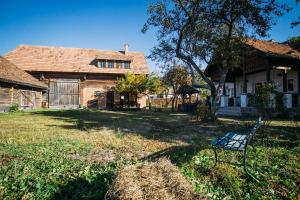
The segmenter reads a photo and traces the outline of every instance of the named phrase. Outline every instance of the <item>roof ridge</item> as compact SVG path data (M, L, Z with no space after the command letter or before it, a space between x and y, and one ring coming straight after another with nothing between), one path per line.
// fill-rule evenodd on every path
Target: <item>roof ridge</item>
M124 50L107 50L94 48L80 47L72 47L56 46L39 45L31 45L25 44L21 44L19 45L13 50L9 52L7 53L9 53L17 49L17 48L26 47L30 47L47 48L53 48L66 49L83 50L92 50L96 51L113 52L124 52ZM144 52L140 51L129 51L129 53L143 53L144 55Z

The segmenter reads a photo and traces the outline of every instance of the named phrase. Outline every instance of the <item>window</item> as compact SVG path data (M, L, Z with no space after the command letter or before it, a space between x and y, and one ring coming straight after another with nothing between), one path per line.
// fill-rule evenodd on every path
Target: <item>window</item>
M123 68L123 62L118 62L117 65L118 68Z
M287 86L288 84L288 91L294 91L294 83L293 79L289 79L288 82Z
M109 63L108 61L108 68L114 68L114 62L110 61Z
M102 68L106 68L106 62L104 61L100 61L99 63L99 67Z
M129 62L125 62L124 65L125 70L126 69L130 69L130 63Z

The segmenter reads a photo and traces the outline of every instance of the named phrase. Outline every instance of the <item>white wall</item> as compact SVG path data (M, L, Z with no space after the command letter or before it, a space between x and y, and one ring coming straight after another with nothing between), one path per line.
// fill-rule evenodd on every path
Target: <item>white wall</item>
M265 83L266 81L266 72L261 72L253 74L247 75L247 81L248 79L247 86L247 93L255 93L255 87L256 83ZM283 77L282 74L282 70L271 70L270 73L270 77L271 81L275 84L277 91L282 92L283 92L283 88L282 81ZM296 71L288 71L287 76L287 80L292 79L293 79L294 86L294 90L292 91L287 91L290 93L298 93L298 77L298 72ZM239 96L242 94L243 82L243 77L237 77L236 80L236 95Z

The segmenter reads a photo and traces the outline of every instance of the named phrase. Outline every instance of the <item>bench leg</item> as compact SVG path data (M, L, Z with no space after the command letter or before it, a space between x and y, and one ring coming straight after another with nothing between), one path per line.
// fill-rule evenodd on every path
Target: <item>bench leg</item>
M214 166L218 165L217 164L218 159L217 155L217 151L216 147L213 147L214 152L215 156L215 165Z
M246 148L243 152L243 164L244 172L247 173L245 174L249 176L249 174L247 170L246 163Z

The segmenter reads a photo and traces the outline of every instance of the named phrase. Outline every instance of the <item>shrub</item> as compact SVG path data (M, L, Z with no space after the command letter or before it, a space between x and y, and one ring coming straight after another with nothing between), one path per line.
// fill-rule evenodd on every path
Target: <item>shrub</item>
M208 105L202 104L201 104L198 109L197 118L197 120L206 121L208 121L210 113L210 110Z
M17 112L19 109L19 105L17 104L12 104L9 108L9 112Z
M250 104L259 109L260 112L262 116L266 119L271 119L278 115L286 113L286 110L283 105L283 95L277 91L276 90L275 86L271 83L267 83L258 88L255 94L250 99ZM270 104L270 102L271 98L272 100ZM272 98L273 95L273 100Z

